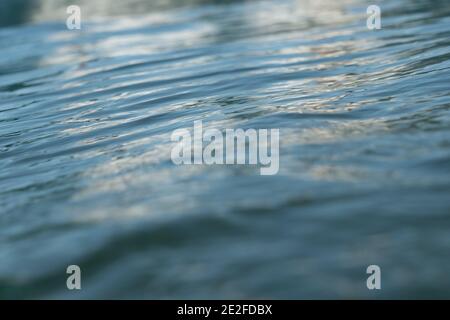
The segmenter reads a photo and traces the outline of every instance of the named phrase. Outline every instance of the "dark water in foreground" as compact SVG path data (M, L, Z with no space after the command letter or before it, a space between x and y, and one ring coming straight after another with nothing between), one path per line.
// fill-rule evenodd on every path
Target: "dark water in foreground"
M20 17L9 14L8 26L0 28L0 298L371 298L450 297L450 139L450 7L448 1L381 1L383 30L368 31L366 25L366 1L318 1L228 2L216 5L207 2L181 7L164 7L146 14L88 18L81 32L65 30L65 11L59 21L50 8L36 8ZM261 176L256 168L232 166L174 166L170 159L172 130L192 126L195 119L220 128L280 128L280 170L277 176ZM82 290L76 293L65 288L67 265L78 264L82 269ZM382 290L375 293L366 289L366 266L376 264L382 268Z

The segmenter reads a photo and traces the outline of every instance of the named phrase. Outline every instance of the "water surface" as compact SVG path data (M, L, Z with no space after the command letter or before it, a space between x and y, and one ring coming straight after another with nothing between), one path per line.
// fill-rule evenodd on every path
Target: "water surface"
M382 30L371 31L366 28L366 8L370 3L363 1L213 1L165 2L125 1L119 6L107 5L107 1L80 1L83 16L82 31L65 29L65 1L19 1L15 8L12 1L2 2L0 42L0 298L387 298L450 297L450 143L449 139L450 75L450 9L448 1L414 0L379 1L382 11ZM242 166L175 166L170 159L172 131L179 128L192 128L194 120L201 120L207 128L280 128L280 172L274 176L259 176L259 168ZM66 266L76 264L82 268L82 291L75 292L66 290ZM367 291L365 269L372 263L382 268L382 291Z

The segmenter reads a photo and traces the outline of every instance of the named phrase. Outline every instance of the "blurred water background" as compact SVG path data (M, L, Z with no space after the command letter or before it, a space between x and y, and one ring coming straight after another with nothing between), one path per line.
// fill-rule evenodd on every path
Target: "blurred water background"
M450 8L448 0L363 1L359 0L200 1L1 0L0 11L0 298L450 298L450 142L449 138L450 76ZM260 176L258 168L242 166L176 166L170 161L171 132L178 128L191 128L194 120L203 120L204 126L222 128L280 128L280 170L277 176ZM366 28L366 7L372 3L382 7L382 30L371 31ZM82 291L66 290L66 266L76 264L82 268ZM382 268L382 291L366 290L366 266L376 264ZM77 3L82 9L82 30L66 30L66 6Z

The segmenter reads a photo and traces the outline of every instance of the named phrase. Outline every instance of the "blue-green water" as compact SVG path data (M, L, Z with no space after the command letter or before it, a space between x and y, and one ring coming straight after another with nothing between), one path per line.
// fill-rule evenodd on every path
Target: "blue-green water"
M450 2L429 0L365 1L212 1L159 1L155 4L131 0L112 5L112 1L7 1L0 4L0 247L0 298L450 298L450 18ZM175 166L170 159L171 133L177 128L192 128L195 119L219 128L280 128L280 172L274 176L260 176L257 168L238 166ZM67 30L65 5L78 3L82 10L82 30ZM82 291L66 290L66 266L75 264L82 268ZM366 288L366 266L378 264L382 271L382 290L374 292ZM382 30L367 30L366 7L377 3L382 9Z

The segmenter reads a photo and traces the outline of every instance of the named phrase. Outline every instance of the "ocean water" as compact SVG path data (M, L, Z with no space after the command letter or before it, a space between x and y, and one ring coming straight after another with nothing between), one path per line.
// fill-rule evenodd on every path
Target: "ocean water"
M126 298L299 298L450 298L450 25L450 4L447 0L343 1L326 0L236 1L124 1L114 4L110 1L2 1L0 7L0 298ZM226 128L280 128L280 169L277 175L262 177L254 166L175 166L170 159L172 131L192 127L195 120L202 120L205 127ZM82 10L82 30L67 30L65 6L76 3ZM382 30L366 29L366 7L378 3L382 12ZM382 289L369 291L366 286L366 266L374 264L381 267ZM82 290L66 289L67 265L78 264L82 271Z

